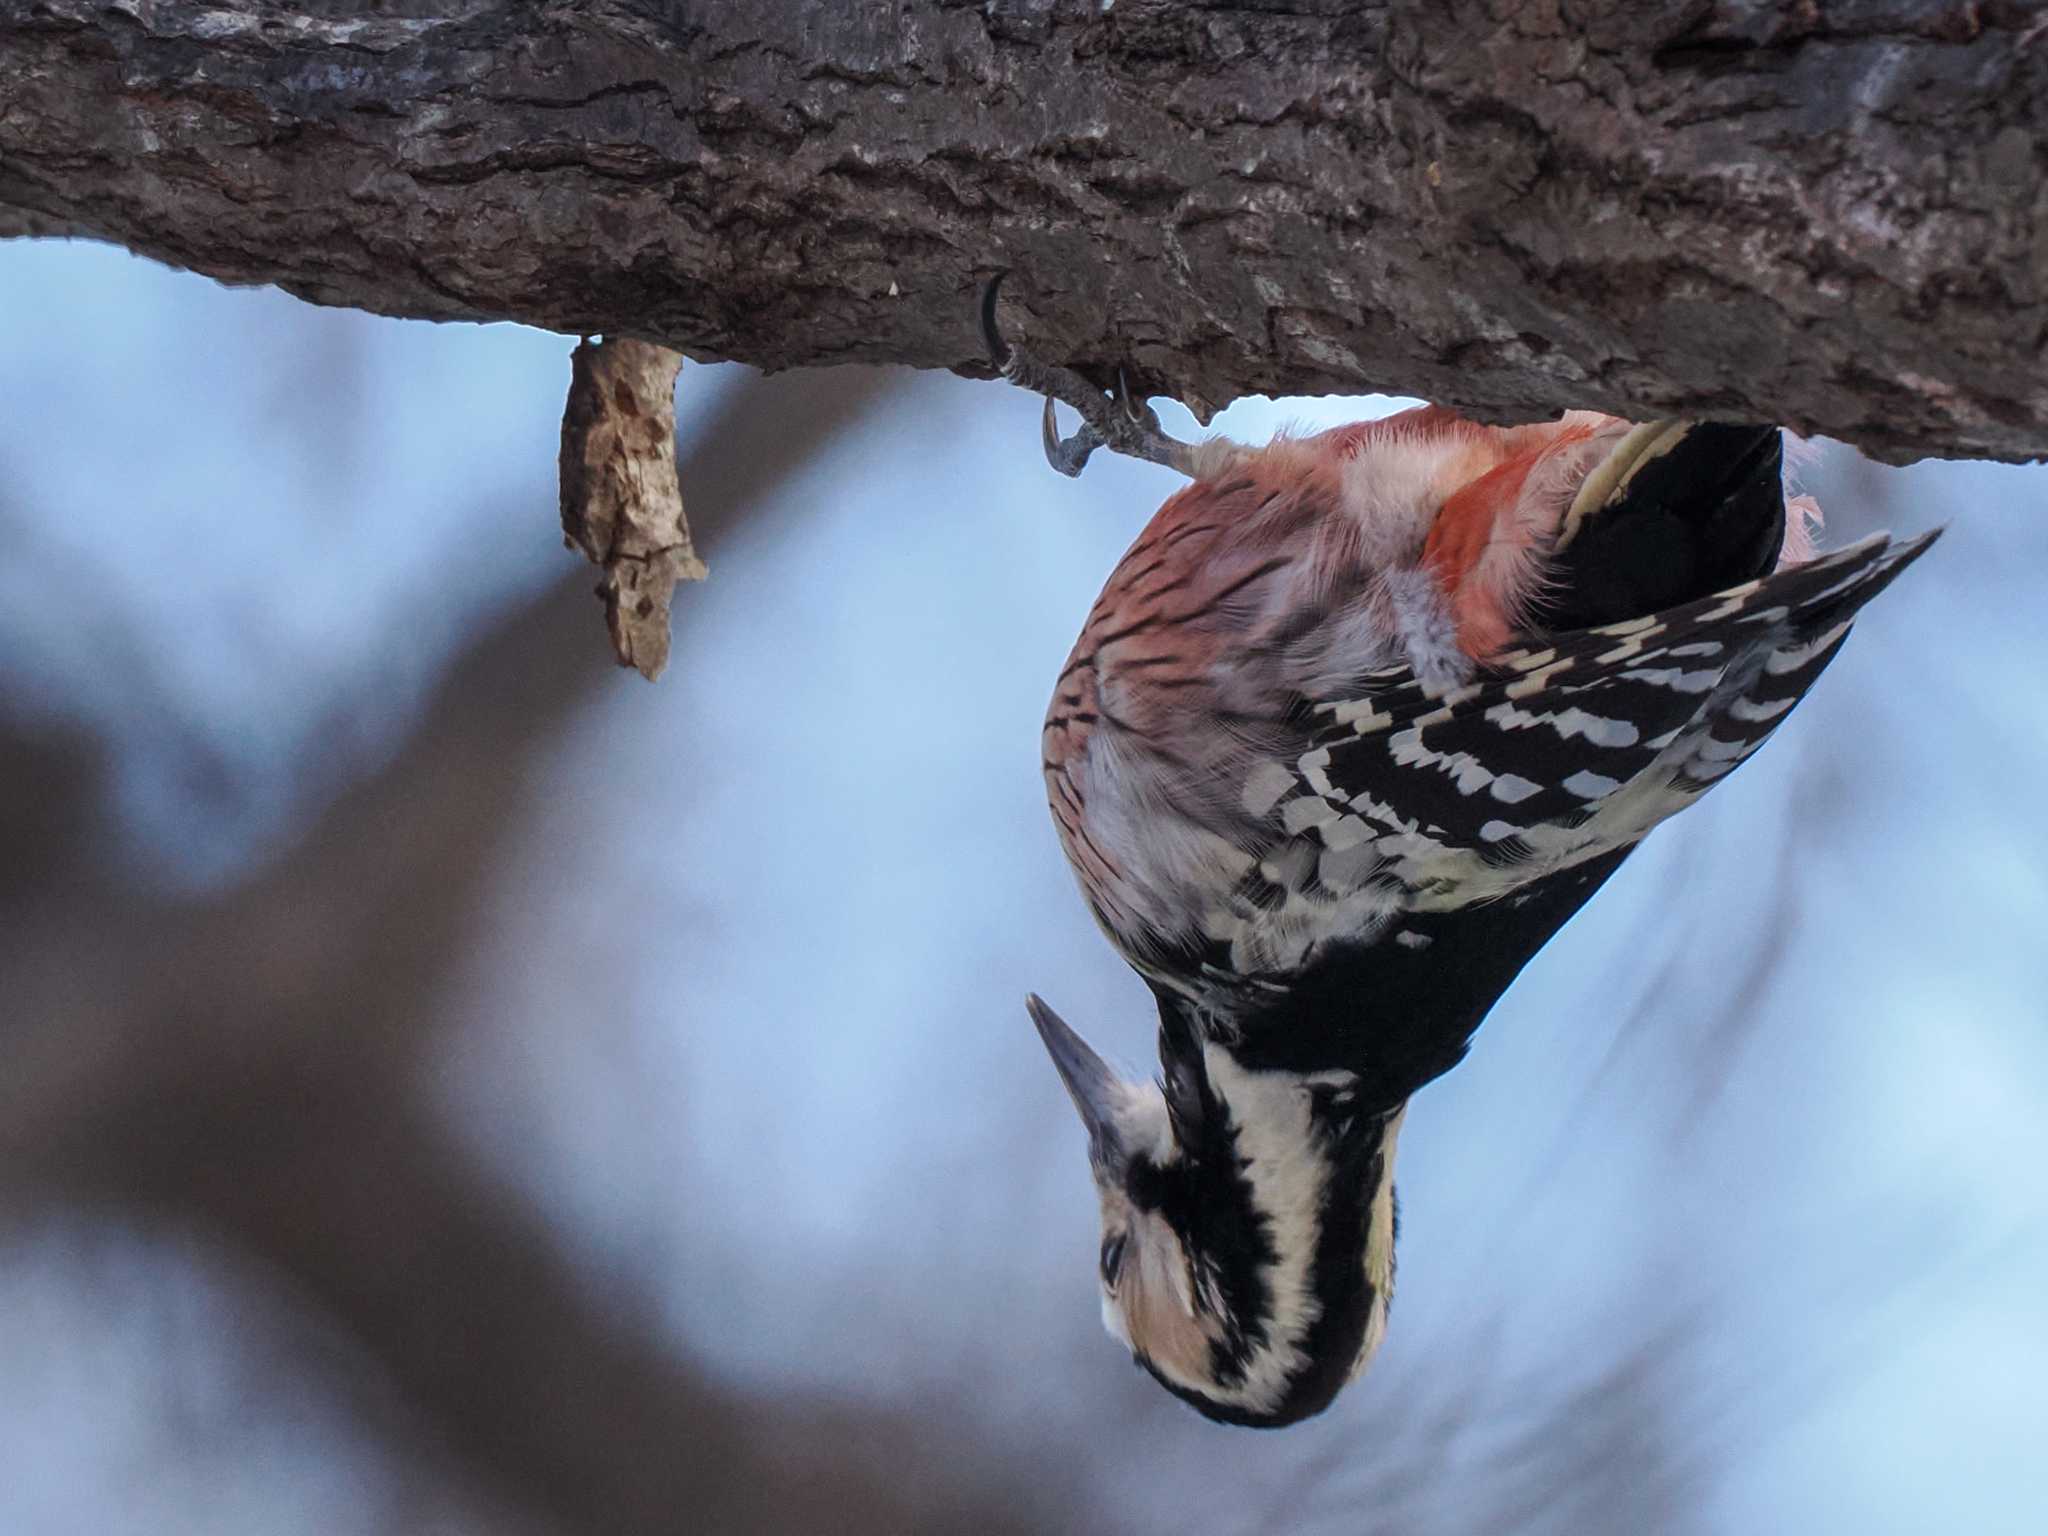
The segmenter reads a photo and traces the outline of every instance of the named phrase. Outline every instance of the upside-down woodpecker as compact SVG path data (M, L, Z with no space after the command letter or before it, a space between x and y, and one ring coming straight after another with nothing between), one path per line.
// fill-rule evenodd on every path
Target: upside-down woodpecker
M1214 441L1175 458L1194 479L1160 509L1109 578L1058 681L1043 732L1043 769L1058 833L1092 913L1156 996L1162 1073L1157 1082L1124 1082L1037 997L1030 1012L1086 1125L1103 1218L1100 1275L1106 1324L1163 1385L1214 1419L1276 1427L1319 1412L1364 1365L1384 1336L1394 1271L1393 1154L1408 1099L1461 1058L1475 1029L1518 972L1655 825L1690 804L1767 740L1836 654L1855 614L1931 542L1873 539L1815 558L1808 537L1811 503L1784 495L1782 433L1774 427L1568 414L1558 422L1500 430L1425 408L1259 449Z

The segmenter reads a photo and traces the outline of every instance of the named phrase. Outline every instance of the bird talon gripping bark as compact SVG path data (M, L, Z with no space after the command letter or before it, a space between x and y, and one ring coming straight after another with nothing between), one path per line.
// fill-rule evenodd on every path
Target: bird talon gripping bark
M980 315L983 337L992 364L1009 381L1045 396L1041 441L1049 464L1065 476L1076 477L1096 449L1102 447L1190 474L1192 447L1164 433L1150 405L1131 396L1124 368L1119 367L1117 390L1104 392L1074 370L1047 363L1003 338L997 319L997 302L1004 274L998 273L985 288ZM1081 425L1069 437L1059 435L1055 411L1055 401L1070 405L1081 417Z

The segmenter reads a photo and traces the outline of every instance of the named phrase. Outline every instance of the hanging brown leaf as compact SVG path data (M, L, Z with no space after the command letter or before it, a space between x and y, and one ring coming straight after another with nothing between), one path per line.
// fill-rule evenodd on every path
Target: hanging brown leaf
M633 667L651 682L666 668L670 644L670 600L678 580L703 580L708 570L693 550L676 466L674 388L683 357L676 351L632 339L612 338L594 343L585 338L572 353L572 378L563 420L560 466L561 521L567 539L605 573L596 591L604 603L614 652L620 664Z

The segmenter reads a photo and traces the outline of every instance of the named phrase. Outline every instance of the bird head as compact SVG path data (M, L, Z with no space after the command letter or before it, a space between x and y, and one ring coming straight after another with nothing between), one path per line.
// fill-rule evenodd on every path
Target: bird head
M1344 1074L1254 1073L1167 1016L1161 1026L1162 1076L1142 1083L1122 1078L1052 1009L1033 995L1028 1010L1089 1135L1089 1161L1101 1208L1100 1282L1104 1325L1163 1386L1213 1420L1259 1427L1285 1426L1323 1410L1380 1342L1392 1279L1392 1139L1399 1115L1361 1117L1345 1101Z

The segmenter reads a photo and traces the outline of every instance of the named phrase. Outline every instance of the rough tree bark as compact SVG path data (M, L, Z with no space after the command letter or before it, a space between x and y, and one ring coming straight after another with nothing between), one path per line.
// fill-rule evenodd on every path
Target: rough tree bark
M513 319L569 332L624 334L771 368L855 360L985 371L974 301L991 274L1010 269L1008 323L1036 352L1106 383L1123 360L1140 386L1208 409L1246 391L1403 390L1497 416L1540 416L1565 405L1774 418L1893 457L2048 453L2048 400L2038 359L2048 327L2048 188L2041 149L2048 49L2036 7L1997 0L1392 0L1376 5L1324 0L955 0L581 3L0 0L0 232L88 234L234 282L273 282L315 301L442 319Z

